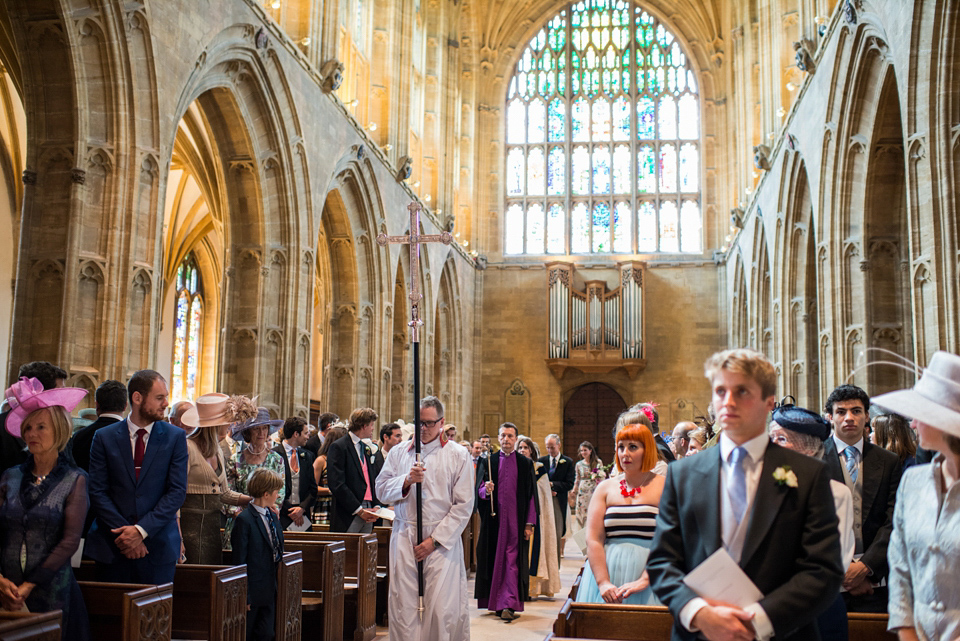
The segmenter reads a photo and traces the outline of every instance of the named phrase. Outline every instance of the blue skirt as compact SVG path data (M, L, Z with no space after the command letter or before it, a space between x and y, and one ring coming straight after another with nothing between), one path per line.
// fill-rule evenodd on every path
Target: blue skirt
M652 540L631 537L608 539L604 546L608 571L611 583L619 587L626 583L637 580L644 571L646 554L639 552L638 548L649 550L652 546ZM575 601L586 603L604 603L589 563L587 561ZM622 604L635 605L661 605L650 587L642 591L631 595L624 600Z

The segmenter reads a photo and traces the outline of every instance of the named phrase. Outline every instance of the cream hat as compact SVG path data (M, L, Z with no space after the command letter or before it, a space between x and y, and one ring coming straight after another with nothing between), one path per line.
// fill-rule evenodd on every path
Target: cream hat
M871 399L872 403L910 418L916 419L926 424L960 438L960 356L942 351L937 351L913 388L886 393Z
M233 423L233 410L228 403L230 398L227 394L216 393L204 394L195 400L195 405L186 411L181 418L182 424L189 427L214 427Z

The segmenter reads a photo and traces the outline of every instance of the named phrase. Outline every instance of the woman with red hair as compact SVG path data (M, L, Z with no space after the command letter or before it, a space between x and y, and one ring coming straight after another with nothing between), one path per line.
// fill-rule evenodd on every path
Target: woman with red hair
M637 605L659 604L651 589L645 568L655 530L660 498L664 485L664 478L652 472L658 460L656 444L646 418L641 416L637 422L626 425L616 433L616 468L619 474L601 482L594 493L587 513L587 562L576 601L591 603L623 603Z

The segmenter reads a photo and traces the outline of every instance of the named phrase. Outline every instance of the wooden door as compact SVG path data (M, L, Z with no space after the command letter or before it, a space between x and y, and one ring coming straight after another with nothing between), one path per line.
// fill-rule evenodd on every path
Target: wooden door
M575 460L580 460L578 450L581 442L588 441L593 444L604 464L613 462L615 444L613 431L617 418L627 407L626 403L614 389L602 383L589 383L578 388L565 405L564 416L563 453Z

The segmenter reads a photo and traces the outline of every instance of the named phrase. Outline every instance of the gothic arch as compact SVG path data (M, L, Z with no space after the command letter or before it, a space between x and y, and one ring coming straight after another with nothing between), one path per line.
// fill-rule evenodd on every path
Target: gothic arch
M221 31L209 42L178 100L177 114L184 123L170 134L174 137L171 147L189 167L207 208L193 232L211 236L211 244L223 243L225 277L221 295L225 313L221 321L228 333L255 328L256 344L245 348L252 360L223 369L220 386L244 393L260 393L262 403L286 412L308 400L297 397L300 350L295 349L300 333L307 331L311 309L304 295L313 285L300 268L300 247L309 228L310 199L301 144L302 134L296 108L282 66L269 42L262 49L256 41L254 26L239 24ZM229 341L221 346L220 363L233 362L238 356L237 345ZM242 371L242 384L231 373ZM288 345L291 349L279 350L276 345Z
M436 394L448 408L449 423L459 424L461 408L452 403L460 392L460 382L459 377L462 340L459 330L463 324L454 259L450 258L445 262L440 278L432 333L434 337L433 370L433 380Z

